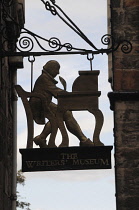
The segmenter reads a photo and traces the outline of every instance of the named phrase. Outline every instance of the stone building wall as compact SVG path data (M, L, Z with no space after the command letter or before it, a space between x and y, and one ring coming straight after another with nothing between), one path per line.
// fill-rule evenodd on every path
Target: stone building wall
M111 33L117 43L119 39L120 40L129 40L132 44L133 49L129 54L125 54L119 49L111 54L112 60L112 68L111 72L112 78L111 77L113 92L109 93L109 97L111 102L111 107L114 112L114 127L115 149L115 163L116 185L116 192L117 210L135 210L139 208L139 0L110 0L111 14Z
M14 135L13 131L14 127L14 116L13 103L16 99L14 93L14 78L16 74L17 67L17 63L16 58L10 58L2 54L2 52L7 51L15 51L14 45L18 37L20 32L20 28L15 27L15 26L10 19L7 14L8 14L13 18L19 23L23 24L23 18L21 13L22 9L21 8L24 1L20 0L19 1L15 0L10 1L8 0L2 0L0 3L0 22L1 26L0 41L0 80L0 210L12 210L12 203L15 198L13 194L13 176L15 175L13 169L13 153L14 149L13 147L15 139L14 140Z
M12 130L13 126L12 113L12 99L11 101L12 93L12 85L11 74L8 70L6 63L7 59L3 59L5 62L1 70L2 75L1 79L0 96L0 209L11 209L11 203L10 198L11 194L12 178L12 151L13 137Z
M113 87L115 91L130 91L139 90L139 83L137 79L139 76L139 1L137 0L116 0L118 1L111 0L112 10L111 21L112 19L112 34L116 41L121 40L127 40L131 41L133 49L131 53L129 54L123 54L120 48L114 53L113 54L113 69L114 79L113 83L114 83Z

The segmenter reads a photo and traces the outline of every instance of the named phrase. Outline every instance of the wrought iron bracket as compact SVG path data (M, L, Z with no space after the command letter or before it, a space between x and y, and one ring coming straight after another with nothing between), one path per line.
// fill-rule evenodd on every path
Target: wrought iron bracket
M53 37L49 39L47 39L23 27L23 24L13 18L10 14L10 7L14 6L14 0L10 0L8 3L6 0L2 0L1 4L2 6L2 10L1 33L1 51L0 53L1 57L18 56L28 57L29 56L55 55L79 54L84 55L93 54L91 55L102 54L108 54L115 51L120 47L123 53L129 53L132 49L132 45L129 41L125 40L121 40L115 41L113 37L109 34L105 34L101 39L103 45L107 46L107 48L98 49L86 36L76 25L64 12L57 4L56 6L55 0L46 1L42 0L41 1L44 5L46 10L50 11L52 15L56 15L63 21L78 35L87 43L91 46L90 50L73 47L70 43L66 43L62 44L62 43L57 37ZM35 51L36 46L38 46L40 50L39 51Z

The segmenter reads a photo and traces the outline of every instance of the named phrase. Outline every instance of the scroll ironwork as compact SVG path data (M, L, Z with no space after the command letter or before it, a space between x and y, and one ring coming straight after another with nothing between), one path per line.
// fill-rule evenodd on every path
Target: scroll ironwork
M132 45L129 41L125 40L116 41L111 35L105 34L101 39L102 44L107 46L107 48L98 49L87 37L69 17L65 13L56 3L55 0L46 1L42 0L41 1L44 5L46 10L51 12L51 14L59 17L66 24L92 48L88 50L72 46L69 42L63 44L58 37L52 37L48 39L45 38L25 28L18 23L10 14L10 7L13 6L14 2L13 0L8 1L6 0L2 0L2 19L6 24L1 23L1 33L2 37L1 40L2 56L12 56L16 55L29 56L51 55L76 54L102 54L106 53L107 54L117 50L120 46L123 53L129 53L132 49ZM15 30L19 31L18 39L13 41L12 37L16 37ZM10 32L10 36L8 36L7 28L9 28ZM14 29L10 30L10 25ZM39 46L39 51L37 50ZM64 49L66 51L61 51Z

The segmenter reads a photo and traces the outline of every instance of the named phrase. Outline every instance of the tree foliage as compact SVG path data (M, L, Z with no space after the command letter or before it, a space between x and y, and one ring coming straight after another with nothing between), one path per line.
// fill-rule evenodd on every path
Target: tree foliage
M17 184L21 184L24 185L25 183L25 176L24 176L22 171L20 169L17 173Z
M16 207L23 209L30 210L29 205L30 207L30 203L24 202L19 200L19 198L21 198L21 196L19 194L19 192L17 192L17 196ZM24 176L22 171L20 169L17 173L17 184L20 184L25 185L25 176Z

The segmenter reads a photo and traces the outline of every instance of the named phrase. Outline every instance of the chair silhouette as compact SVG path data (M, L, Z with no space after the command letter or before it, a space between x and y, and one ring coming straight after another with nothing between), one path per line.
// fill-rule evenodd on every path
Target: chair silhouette
M38 93L33 93L25 91L20 85L15 85L15 88L18 95L21 99L24 106L25 111L27 119L27 126L28 130L27 135L27 144L26 148L33 148L33 144L34 130L34 121L32 111L29 103L29 99L32 97L35 97L40 99L42 103L42 107L45 114L45 98L42 94ZM45 118L44 120L44 125L45 123Z

